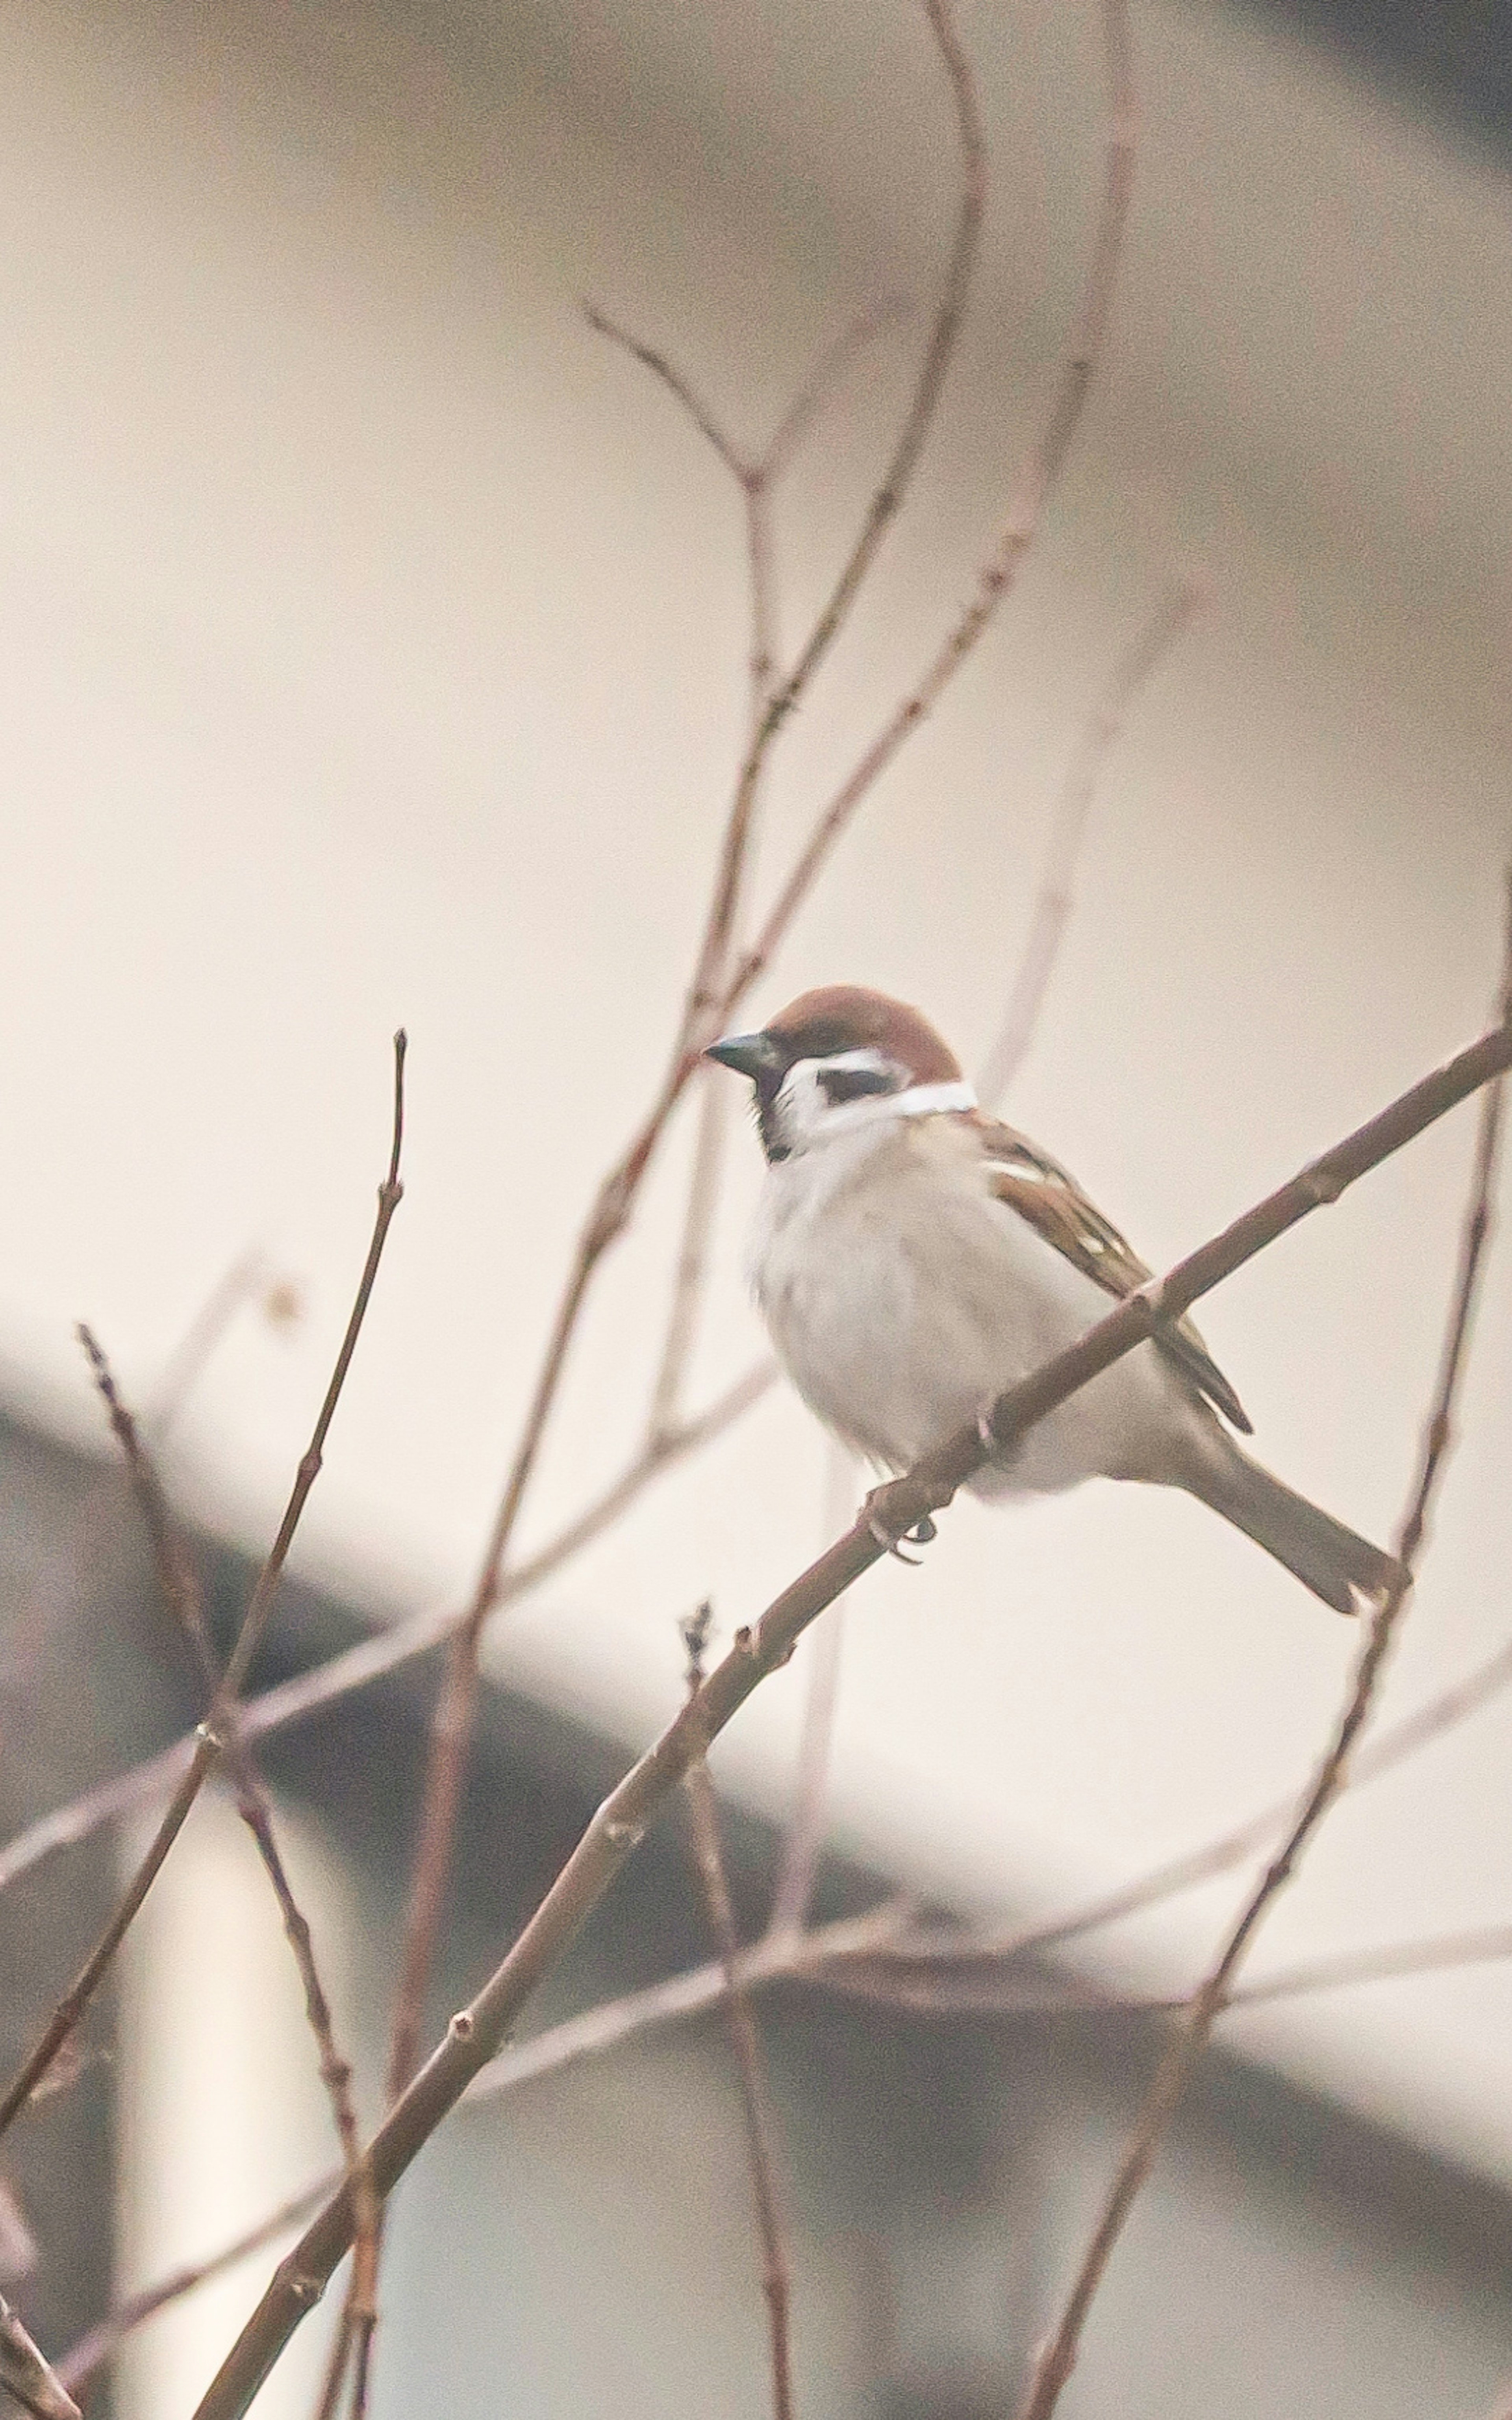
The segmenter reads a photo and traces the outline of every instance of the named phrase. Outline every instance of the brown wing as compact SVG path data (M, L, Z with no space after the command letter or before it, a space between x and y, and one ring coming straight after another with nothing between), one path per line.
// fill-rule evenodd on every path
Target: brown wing
M993 1188L997 1198L1026 1219L1072 1264L1116 1297L1121 1299L1153 1276L1115 1227L1097 1210L1068 1173L1020 1133L998 1121L977 1120L991 1161ZM1210 1357L1196 1327L1186 1317L1158 1333L1157 1346L1239 1432L1251 1435L1253 1426L1236 1394Z

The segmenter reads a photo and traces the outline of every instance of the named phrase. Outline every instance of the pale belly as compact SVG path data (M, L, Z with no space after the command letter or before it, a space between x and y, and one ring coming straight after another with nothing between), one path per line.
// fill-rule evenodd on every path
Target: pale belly
M968 1186L945 1188L904 1167L887 1186L842 1186L811 1202L779 1171L752 1264L757 1294L779 1356L799 1393L824 1421L883 1469L904 1469L1106 1314L1111 1299L1011 1211ZM980 1495L1055 1492L1094 1474L1136 1479L1166 1475L1171 1439L1197 1417L1186 1388L1152 1345L1143 1345L1036 1426L1006 1465L994 1465L971 1483Z

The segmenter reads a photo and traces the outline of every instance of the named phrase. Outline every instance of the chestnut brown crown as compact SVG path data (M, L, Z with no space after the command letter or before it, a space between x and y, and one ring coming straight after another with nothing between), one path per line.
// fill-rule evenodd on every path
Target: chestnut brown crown
M865 1047L877 1050L910 1072L918 1084L957 1081L964 1072L953 1053L918 1009L866 987L837 984L802 994L767 1023L764 1032L779 1048L787 1066L808 1059L821 1060Z

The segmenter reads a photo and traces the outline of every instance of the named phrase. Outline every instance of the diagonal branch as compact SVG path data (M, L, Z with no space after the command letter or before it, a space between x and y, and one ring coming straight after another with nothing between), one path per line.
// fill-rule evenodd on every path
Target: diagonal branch
M1039 2353L1019 2420L1048 2420L1073 2368L1085 2322L1123 2226L1151 2170L1173 2115L1254 1937L1272 1903L1291 1879L1311 1839L1341 1791L1350 1754L1364 1727L1413 1582L1429 1515L1448 1451L1491 1222L1491 1202L1500 1148L1504 1086L1500 1076L1485 1090L1457 1274L1435 1393L1425 1429L1417 1471L1397 1537L1396 1573L1374 1606L1345 1703L1325 1753L1282 1844L1252 1889L1154 2075L1126 2153L1094 2227L1056 2329ZM1504 1032L1512 1014L1512 886L1509 881L1506 970L1500 1001Z
M1336 1201L1347 1187L1512 1063L1512 1027L1504 1022L1439 1068L1160 1279L1140 1289L1066 1351L999 1398L987 1418L967 1425L902 1478L874 1491L851 1528L772 1602L755 1627L737 1632L733 1648L603 1804L540 1904L474 2000L453 2017L445 2036L389 2114L368 2149L377 2190L386 2195L510 2030L544 1977L553 1969L687 1770L765 1678L782 1666L815 1618L925 1515L939 1510L989 1456L1010 1450L1029 1427L1319 1207ZM352 2210L345 2189L324 2207L277 2273L198 2407L195 2420L240 2420L281 2351L352 2242Z
M0 2295L0 2386L37 2420L82 2420L79 2409L7 2301Z
M1079 737L1056 809L1040 887L1000 1026L984 1060L977 1089L989 1109L1000 1102L1027 1054L1073 905L1075 873L1089 814L1108 754L1120 735L1134 700L1201 607L1205 591L1190 579L1175 585L1116 668L1102 700Z

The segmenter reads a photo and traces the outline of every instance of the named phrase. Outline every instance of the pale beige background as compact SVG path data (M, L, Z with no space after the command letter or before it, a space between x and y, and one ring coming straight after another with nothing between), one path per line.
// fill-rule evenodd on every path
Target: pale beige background
M301 1548L307 1565L403 1608L466 1586L580 1210L661 1063L743 712L739 524L717 472L663 398L584 331L577 298L594 295L688 362L742 435L759 435L825 334L879 292L930 293L950 192L940 81L909 8L520 10L14 6L0 25L0 1112L10 1151L0 1216L0 1333L13 1401L95 1436L69 1324L87 1314L137 1389L233 1253L256 1240L307 1285L311 1314L294 1341L239 1327L189 1425L179 1481L239 1535L263 1537L306 1431L362 1253L386 1134L389 1031L413 1036L409 1194ZM867 808L757 1004L845 975L922 1000L971 1057L988 1037L1026 919L1055 786L1097 689L1176 561L1205 565L1218 601L1138 711L1097 809L1076 922L1011 1112L1071 1163L1154 1262L1175 1256L1475 1029L1490 993L1508 823L1506 345L1512 329L1512 216L1504 179L1244 17L1153 0L1136 12L1145 151L1112 359L1038 560L966 675ZM921 1572L883 1571L856 1599L836 1783L838 1837L971 1905L1047 1904L1222 1826L1304 1775L1337 1700L1353 1638L1240 1540L1189 1503L1099 1487L1024 1513L953 1512ZM1084 240L1096 128L1090 25L997 7L967 8L998 176L979 307L933 454L869 602L787 744L762 856L767 874L967 587L1053 361ZM1462 1116L1229 1285L1203 1316L1278 1468L1378 1535L1394 1520L1435 1354L1470 1131ZM800 1407L780 1399L498 1633L497 1670L642 1743L677 1699L676 1615L709 1590L726 1626L750 1616L816 1543L823 1459ZM1506 1707L1342 1808L1256 1963L1509 1916ZM1492 1971L1338 1993L1233 2027L1237 2039L1502 2176L1512 2174L1512 1983ZM1505 1635L1510 1275L1498 1263L1433 1555L1387 1697L1401 1709ZM685 1136L597 1299L528 1528L541 1534L625 1450L659 1314ZM846 393L783 523L790 637L832 564L907 379L908 331ZM802 1683L797 1668L748 1710L723 1755L731 1786L780 1807ZM1230 1885L1097 1950L1135 1978L1189 1975L1234 1897ZM731 1373L755 1344L736 1238L758 1172L743 1134L702 1383Z

